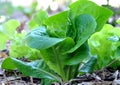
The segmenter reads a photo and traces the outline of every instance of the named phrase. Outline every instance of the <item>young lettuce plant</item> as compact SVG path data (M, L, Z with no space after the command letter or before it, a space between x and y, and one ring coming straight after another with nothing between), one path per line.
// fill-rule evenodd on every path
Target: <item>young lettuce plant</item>
M59 13L49 17L45 17L44 20L39 20L40 18L37 20L34 18L32 22L30 24L35 25L36 29L34 29L26 35L24 41L27 45L31 47L39 50L41 54L42 60L35 61L27 63L28 62L23 62L14 58L9 58L9 59L12 63L13 68L14 66L18 68L23 74L27 76L31 76L39 78L41 78L44 84L46 85L50 84L55 81L60 82L66 82L71 79L77 76L80 71L79 68L78 70L80 64L85 61L90 57L89 55L89 51L88 46L86 42L91 35L95 32L100 30L105 23L112 14L113 13L109 10L105 8L101 7L90 1L86 0L80 0L75 2L70 5L68 10ZM87 73L88 72L90 72L93 64L95 60L94 59L90 61L93 62L89 65ZM42 15L37 15L37 17L40 17L44 15ZM5 68L5 66L3 63L3 68ZM38 21L43 21L41 22L36 22ZM41 64L42 61L44 64ZM46 81L51 80L48 82ZM23 69L26 68L28 69Z
M90 51L92 55L98 55L97 63L95 65L95 70L102 69L103 69L108 66L111 66L111 64L113 69L114 68L117 68L120 64L116 64L116 67L115 64L113 68L113 66L112 64L114 64L116 63L116 61L120 62L119 60L120 58L120 53L119 55L120 49L120 39L119 41L120 37L120 28L117 28L112 26L108 24L106 24L101 31L95 33L88 39L88 43L90 48Z
M14 39L14 35L13 35L15 31L15 29L21 24L17 21L12 19L13 20L10 20L5 23L0 25L0 50L2 50L6 49L6 44L9 40Z
M25 36L27 33L28 32L21 33L17 33L16 31L17 27L21 24L16 20L12 19L10 20L9 20L0 26L0 34L1 38L0 39L1 39L0 46L0 50L2 50L6 49L6 44L9 40L11 42L10 47L10 49L9 56L18 58L22 58L23 56L27 58L35 60L36 59L40 58L39 54L41 53L38 51L38 50L30 48L29 46L24 45L22 41Z

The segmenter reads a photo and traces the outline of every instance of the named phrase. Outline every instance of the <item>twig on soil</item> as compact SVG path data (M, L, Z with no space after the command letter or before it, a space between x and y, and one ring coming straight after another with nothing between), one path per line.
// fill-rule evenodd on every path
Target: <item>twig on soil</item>
M114 60L106 66L106 68L113 64L113 63L117 62L119 58L118 58Z
M105 70L107 68L114 63L118 61L118 58L114 60L103 68L104 69L98 70L97 71L97 72L101 72Z
M84 78L83 80L79 79L72 79L67 83L64 85L72 85L72 82L79 81L84 81Z
M8 80L8 79L4 77L5 81L1 81L3 82L7 82L16 80L21 79L20 77L14 78L12 78Z
M6 75L4 73L3 76L6 82L7 82L6 85L10 85L9 81L7 79Z
M34 85L33 81L33 77L31 75L30 77L30 81L32 85Z
M20 77L18 77L17 73L14 71L13 71L16 78L16 79L20 79L22 82L22 78ZM26 85L24 80L23 83L25 85Z

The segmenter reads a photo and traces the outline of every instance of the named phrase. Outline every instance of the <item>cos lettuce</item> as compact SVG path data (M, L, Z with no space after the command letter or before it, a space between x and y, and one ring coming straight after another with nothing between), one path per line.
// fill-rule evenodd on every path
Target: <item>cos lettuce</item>
M49 85L50 84L55 81L63 83L77 76L80 71L79 69L79 65L83 63L82 62L86 61L90 56L91 59L91 56L89 54L88 44L86 43L90 36L95 32L99 30L100 30L107 20L112 14L113 13L109 10L105 8L101 7L90 1L86 0L80 0L75 2L70 5L68 10L64 11L49 17L44 20L42 20L42 25L40 21L40 26L38 22L39 21L41 20L32 19L34 20L35 27L37 23L38 24L36 29L33 30L25 36L24 41L29 47L37 49L40 51L42 59L44 63L43 65L46 66L48 66L49 70L45 68L45 69L40 65L36 66L32 64L26 64L26 63L16 59L12 58L11 59L12 62L15 63L16 68L17 68L23 73L28 76L31 76L43 79L43 83L44 83L47 85L48 83L45 83L47 80L51 80L49 83ZM89 73L92 69L93 62L92 64L88 62L89 65L88 66L87 70ZM97 59L95 58L91 60L94 62ZM27 72L25 70L26 66L28 68ZM42 74L40 75L38 77L38 74ZM28 71L29 72L31 73L28 74ZM4 65L3 68L5 68ZM41 16L43 15L38 15ZM39 63L41 62L40 60Z

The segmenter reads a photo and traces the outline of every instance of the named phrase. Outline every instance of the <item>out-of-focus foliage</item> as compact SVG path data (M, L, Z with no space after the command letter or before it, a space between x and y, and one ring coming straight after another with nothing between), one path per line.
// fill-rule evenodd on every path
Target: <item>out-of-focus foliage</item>
M11 19L11 20L8 21L1 25L0 26L1 26L0 29L0 37L1 35L0 40L0 50L2 50L6 49L6 44L9 40L11 42L10 47L10 51L9 56L12 57L21 58L23 57L34 60L37 59L41 58L40 57L40 52L38 50L34 49L32 49L24 44L23 39L27 33L27 32L22 33L18 33L16 30L20 25L20 23L16 20Z
M15 9L15 7L13 7L12 3L8 2L0 2L0 15L9 15L13 14L13 13Z
M113 61L117 59L120 63L119 58L120 60L120 54L118 53L119 51L120 43L119 38L120 40L120 28L114 28L113 26L106 24L100 32L97 32L92 35L88 40L89 48L90 46L90 51L92 55L97 55L98 57L97 64L96 62L95 68L98 69L104 68ZM114 68L117 67L116 65Z

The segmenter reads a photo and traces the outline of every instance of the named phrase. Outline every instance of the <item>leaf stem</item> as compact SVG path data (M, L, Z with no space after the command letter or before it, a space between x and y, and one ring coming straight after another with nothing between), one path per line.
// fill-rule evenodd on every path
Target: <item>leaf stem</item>
M59 73L64 81L65 80L66 80L65 74L63 69L62 66L61 62L59 61L61 61L59 57L58 53L53 46L52 49L55 55L55 60L57 61L57 65L59 69L60 73Z

